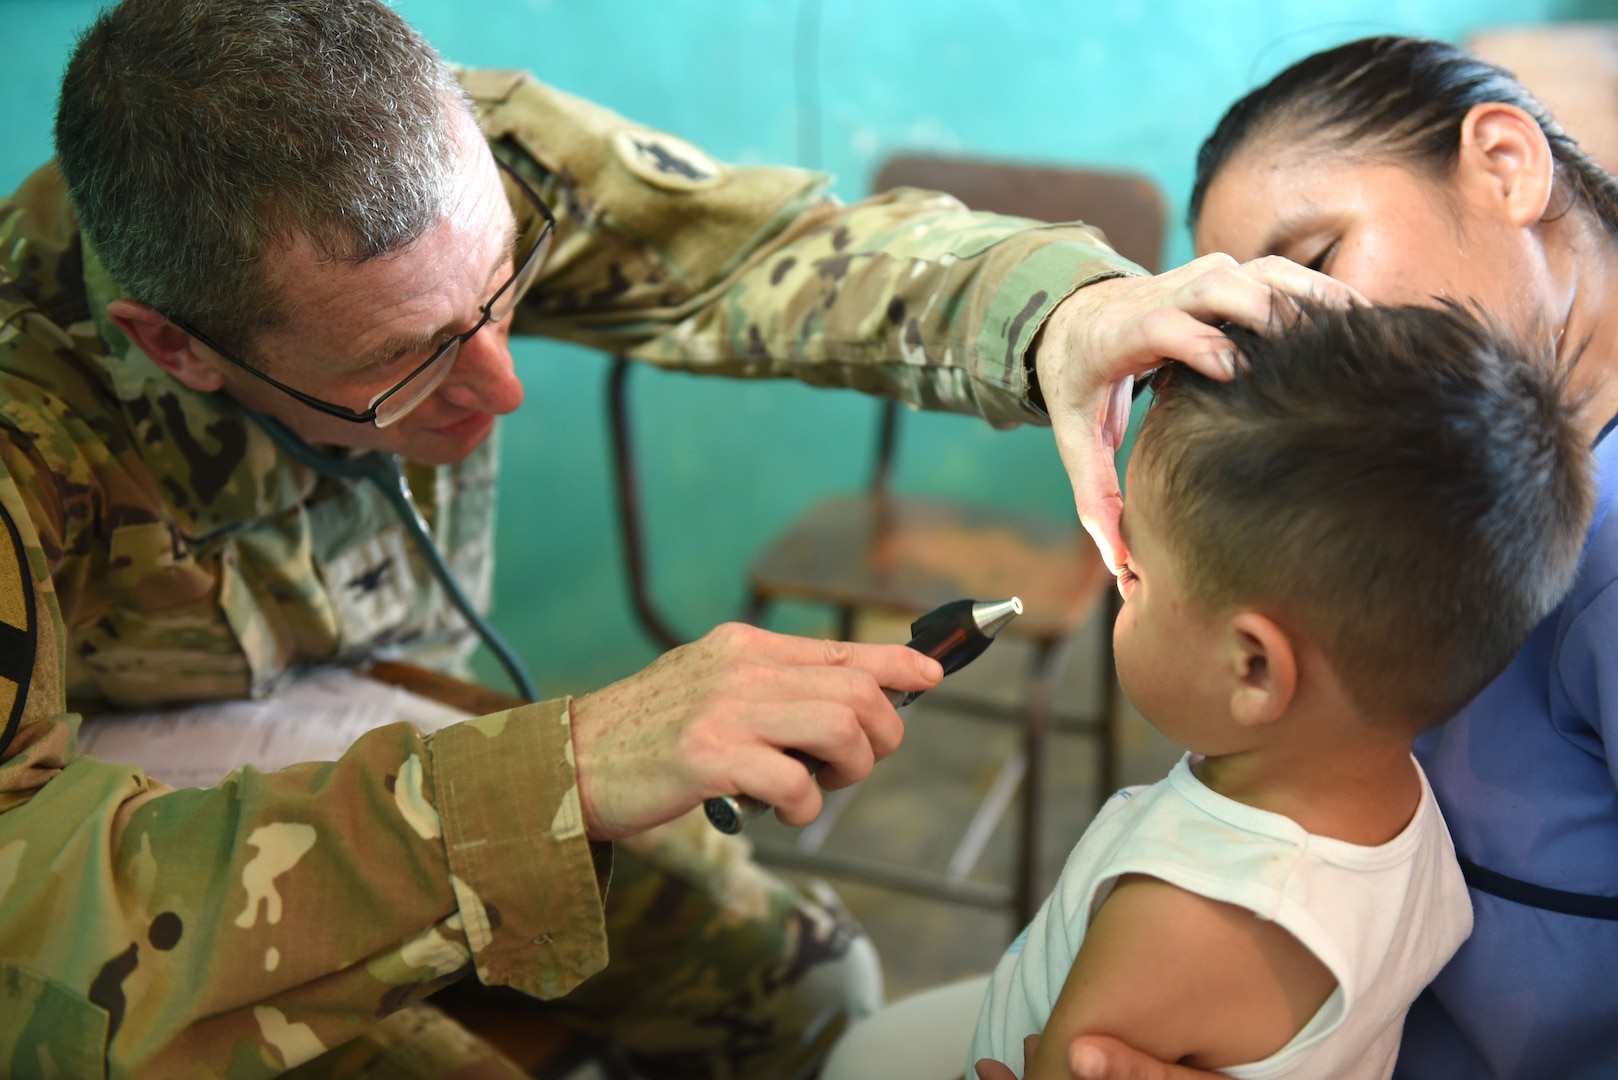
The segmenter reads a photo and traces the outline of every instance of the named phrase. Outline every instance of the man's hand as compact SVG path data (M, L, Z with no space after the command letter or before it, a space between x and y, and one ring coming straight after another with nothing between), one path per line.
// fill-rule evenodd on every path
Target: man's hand
M1127 427L1134 377L1153 370L1167 360L1183 361L1211 378L1228 379L1234 374L1232 343L1215 327L1229 321L1259 332L1275 323L1290 295L1346 304L1359 300L1352 288L1275 255L1240 264L1226 254L1211 254L1154 277L1109 279L1080 288L1054 309L1041 333L1035 355L1037 377L1052 423L1058 449L1074 490L1078 514L1111 568L1118 570L1127 556L1117 525L1122 503L1114 459Z
M1067 1060L1074 1080L1217 1080L1217 1075L1157 1061L1110 1037L1087 1035L1076 1039L1069 1048ZM1018 1080L1008 1066L996 1061L983 1059L974 1064L978 1080ZM1024 1061L1032 1061L1039 1039L1039 1035L1030 1035L1024 1039Z
M929 690L943 677L939 663L905 646L835 642L785 636L741 624L726 624L693 643L671 651L639 673L572 702L572 735L580 797L588 835L593 839L619 839L675 818L711 796L743 793L771 804L787 824L807 824L821 811L820 788L833 789L858 781L901 742L904 724L882 690ZM815 782L803 765L781 751L799 749L827 763Z

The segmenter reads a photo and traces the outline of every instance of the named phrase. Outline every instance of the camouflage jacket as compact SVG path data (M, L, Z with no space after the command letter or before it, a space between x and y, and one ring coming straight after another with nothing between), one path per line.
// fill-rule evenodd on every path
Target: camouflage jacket
M80 236L58 172L47 164L0 206L0 657L0 718L21 724L0 765L0 1073L86 1076L167 1073L241 1077L274 1074L344 1041L364 1024L466 972L543 997L562 995L604 963L600 890L574 787L567 700L533 704L424 736L403 723L366 735L341 760L265 774L244 767L214 789L174 790L136 770L79 756L70 698L130 705L254 694L300 663L340 660L455 629L389 510L369 488L320 478L293 464L230 398L190 392L153 365L104 316L119 291ZM792 169L722 167L693 147L511 72L463 72L492 148L534 183L558 216L557 242L514 326L677 367L735 375L778 375L896 395L921 406L975 412L1000 425L1040 418L1027 402L1023 355L1052 306L1089 280L1137 272L1082 226L1050 226L968 212L948 198L909 190L846 207L825 196L825 177ZM458 467L408 467L407 478L454 570L487 596L495 453L491 443Z

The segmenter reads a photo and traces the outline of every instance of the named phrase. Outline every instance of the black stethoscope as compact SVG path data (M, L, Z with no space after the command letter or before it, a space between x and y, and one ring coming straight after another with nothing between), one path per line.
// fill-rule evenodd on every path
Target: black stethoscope
M283 451L298 463L322 475L348 481L371 481L390 505L452 604L500 662L523 698L528 701L538 700L534 687L520 660L501 636L473 606L442 557L411 494L397 455L374 450L354 455L329 454L315 448L277 420L255 412L254 419Z

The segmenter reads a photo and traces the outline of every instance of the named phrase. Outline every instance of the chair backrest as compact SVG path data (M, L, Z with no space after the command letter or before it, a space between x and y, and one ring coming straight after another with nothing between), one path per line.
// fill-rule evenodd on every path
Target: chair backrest
M878 193L902 186L913 186L950 193L972 209L1055 222L1080 220L1100 227L1116 250L1154 274L1160 267L1166 222L1166 203L1155 183L1143 175L1118 171L1029 165L975 158L900 154L886 161L874 180L873 191Z
M1080 221L1099 227L1115 250L1153 274L1160 268L1166 223L1166 203L1157 185L1144 175L1120 171L1022 164L978 158L906 154L892 157L881 168L872 184L874 194L906 186L945 192L961 200L969 209L1055 222ZM897 403L890 400L881 411L871 482L872 492L885 493L891 476L899 412Z
M1117 251L1151 272L1158 269L1165 228L1165 202L1153 183L1141 176L1118 172L1022 165L979 159L903 155L891 158L875 179L876 192L907 185L945 191L962 200L969 208L1051 221L1084 221L1102 228ZM674 647L686 641L661 614L651 596L627 396L628 361L619 356L610 370L608 400L624 555L633 603L649 635L667 648ZM896 403L890 400L882 411L872 490L884 492L891 467L898 415Z

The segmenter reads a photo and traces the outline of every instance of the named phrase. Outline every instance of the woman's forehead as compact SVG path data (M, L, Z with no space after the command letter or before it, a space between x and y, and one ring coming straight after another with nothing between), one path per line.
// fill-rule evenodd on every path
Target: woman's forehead
M1232 156L1213 177L1206 190L1193 231L1198 252L1225 251L1243 261L1261 255L1273 253L1277 229L1282 221L1294 221L1302 212L1313 213L1318 204L1310 185L1299 183L1296 157L1268 147L1245 148Z
M1377 197L1388 184L1401 187L1415 178L1411 170L1384 156L1333 144L1327 136L1298 138L1263 138L1239 149L1213 177L1206 192L1194 230L1198 251L1225 250L1243 259L1285 252L1288 243L1321 224L1322 220L1360 206Z

